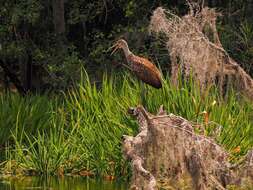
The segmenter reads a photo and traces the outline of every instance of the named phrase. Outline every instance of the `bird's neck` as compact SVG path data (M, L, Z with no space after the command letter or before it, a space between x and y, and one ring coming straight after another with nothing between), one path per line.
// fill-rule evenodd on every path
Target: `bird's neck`
M122 48L126 58L129 58L127 57L133 53L129 50L129 49L127 45L126 46Z

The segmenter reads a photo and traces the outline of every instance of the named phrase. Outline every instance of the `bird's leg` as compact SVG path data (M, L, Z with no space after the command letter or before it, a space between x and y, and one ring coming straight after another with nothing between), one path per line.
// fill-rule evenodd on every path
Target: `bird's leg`
M141 97L141 103L145 109L147 109L145 105L146 105L147 101L146 100L147 94L147 90L145 84L141 83L140 85L141 91L141 95L140 93Z

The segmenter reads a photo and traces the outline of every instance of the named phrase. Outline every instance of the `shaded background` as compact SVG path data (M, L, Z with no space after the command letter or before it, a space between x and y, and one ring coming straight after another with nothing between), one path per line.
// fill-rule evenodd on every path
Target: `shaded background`
M18 91L22 94L29 92L43 93L47 91L53 91L64 90L75 84L79 81L80 74L80 70L83 66L88 72L92 82L99 83L104 72L110 73L124 70L119 64L125 60L120 55L122 54L111 56L107 50L116 39L123 37L128 41L130 48L135 53L144 56L149 57L154 63L159 64L165 73L169 70L170 64L168 54L162 41L150 36L147 28L152 11L159 6L169 9L180 15L184 15L187 11L187 6L185 0L172 0L174 1L160 0L68 0L0 0L0 87L1 91L7 90ZM235 60L239 62L244 69L253 77L253 0L209 0L204 3L210 7L214 7L224 15L218 19L218 28L221 41L224 47Z

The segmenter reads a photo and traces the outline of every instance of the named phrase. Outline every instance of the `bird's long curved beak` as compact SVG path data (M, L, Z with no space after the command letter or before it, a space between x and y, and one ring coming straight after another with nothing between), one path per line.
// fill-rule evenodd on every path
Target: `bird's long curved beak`
M113 54L118 50L119 46L117 42L115 44L108 49L109 50L113 49L113 51L111 52L111 56Z

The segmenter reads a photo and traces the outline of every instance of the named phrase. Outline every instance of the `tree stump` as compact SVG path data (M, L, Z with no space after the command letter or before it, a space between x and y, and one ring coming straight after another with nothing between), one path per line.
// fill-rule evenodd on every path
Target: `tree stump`
M194 189L198 190L213 189L226 189L227 185L239 185L246 176L253 181L253 151L250 151L241 164L233 165L228 162L229 154L211 138L203 135L195 134L192 123L183 118L169 113L168 116L161 106L156 116L149 113L141 106L138 107L129 109L130 114L137 118L138 123L140 127L140 131L136 137L128 136L124 136L123 149L125 156L131 160L132 173L131 185L131 189L141 190L170 189Z

